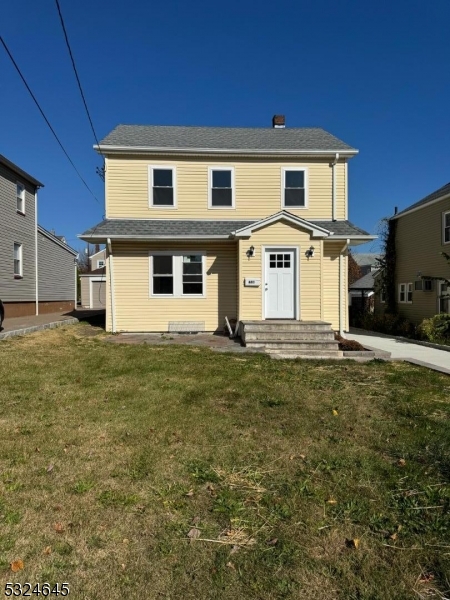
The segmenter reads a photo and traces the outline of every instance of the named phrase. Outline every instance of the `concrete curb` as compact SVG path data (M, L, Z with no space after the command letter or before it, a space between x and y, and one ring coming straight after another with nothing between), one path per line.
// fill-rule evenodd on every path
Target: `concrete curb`
M450 369L445 368L438 365L431 364L417 359L411 358L404 358L403 361L406 362L416 365L428 368L435 371L448 375L450 375Z
M72 324L76 324L80 321L76 318L72 317L67 319L62 320L24 328L16 330L0 333L0 340L7 339L11 337L21 336L43 330L56 328L65 325Z

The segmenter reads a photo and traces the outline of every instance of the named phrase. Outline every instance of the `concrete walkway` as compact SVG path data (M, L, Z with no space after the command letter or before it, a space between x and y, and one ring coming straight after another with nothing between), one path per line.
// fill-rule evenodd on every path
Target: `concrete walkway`
M362 344L366 348L374 348L392 353L391 354L391 359L403 360L435 370L450 375L450 353L446 351L427 347L416 344L394 337L374 332L351 328L349 333L345 333L345 338L355 340Z
M58 327L64 325L77 323L81 320L87 319L101 315L103 311L76 310L69 313L54 313L12 318L6 318L0 331L0 340L37 331Z

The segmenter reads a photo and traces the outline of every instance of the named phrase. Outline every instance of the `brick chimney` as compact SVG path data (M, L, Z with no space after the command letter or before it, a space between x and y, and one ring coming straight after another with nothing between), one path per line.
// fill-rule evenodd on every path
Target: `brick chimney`
M274 115L272 119L272 124L273 128L285 128L285 116L283 115Z

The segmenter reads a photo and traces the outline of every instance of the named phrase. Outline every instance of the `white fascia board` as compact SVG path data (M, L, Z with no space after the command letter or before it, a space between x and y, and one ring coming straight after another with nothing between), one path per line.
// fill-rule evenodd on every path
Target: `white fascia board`
M261 228L283 220L299 226L307 230L315 237L321 238L328 237L333 234L330 231L315 225L310 222L295 216L296 215L291 215L281 210L280 212L265 219L259 221L245 228L239 229L234 232L235 237L247 237L251 236L252 232Z
M174 148L129 146L95 145L93 147L99 154L120 154L129 153L134 154L138 153L142 154L151 153L155 153L164 155L173 154L203 154L207 155L211 154L244 155L260 155L277 156L281 155L290 156L328 156L333 157L338 153L344 157L351 157L358 154L359 150L303 150L297 149L293 150L255 149L202 148Z
M378 239L378 236L374 236L370 235L366 236L362 235L334 235L331 239L331 241L337 241L335 240L342 241L349 240L349 246L355 246L360 245Z
M406 209L400 213L391 217L390 220L395 220L408 214L412 213L439 202L450 198L450 194L447 194L440 197L425 203L421 205L414 208L408 209Z

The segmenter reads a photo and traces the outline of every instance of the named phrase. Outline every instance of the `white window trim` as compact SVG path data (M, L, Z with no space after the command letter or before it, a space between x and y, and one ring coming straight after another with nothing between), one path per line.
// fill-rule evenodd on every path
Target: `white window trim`
M437 287L436 285L437 291L437 314L448 314L446 313L441 313L440 307L441 303L441 300L443 296L442 286L445 285L449 285L444 281L439 281ZM449 302L450 304L450 300L449 298Z
M15 255L15 247L18 246L19 248L19 254L20 268L20 272L18 273L15 272L15 266L13 261L13 266L14 276L16 278L23 278L23 247L22 243L14 242L13 251L14 252L13 256L13 260L14 262L16 260Z
M106 260L104 259L101 259L97 260L97 269L102 268L104 268L106 265Z
M408 295L410 288L411 290L411 298L413 295L413 284L410 282L406 283L399 283L398 286L398 302L402 304L412 304L414 300L408 300ZM402 286L404 286L404 288L405 300L401 300L401 296Z
M17 181L16 182L16 209L19 214L25 215L25 187L21 182ZM17 193L17 189L19 185L22 189L22 192L21 197L23 210L19 209L17 206L17 198L19 198L19 196Z
M205 251L200 251L194 250L174 251L153 251L149 252L149 296L152 298L170 298L195 299L206 298L206 255ZM153 294L153 256L171 256L180 260L173 260L173 294ZM182 267L183 264L181 258L190 255L202 255L202 272L203 294L183 294Z
M447 215L450 215L450 211L446 211L442 213L442 244L445 245L450 244L450 236L448 241L445 241L445 232L446 226L445 224ZM449 227L449 231L450 233L450 229Z
M235 210L235 168L231 166L210 166L208 169L208 209L215 210ZM212 175L213 171L231 171L231 179L232 201L232 206L212 206Z
M177 186L176 167L173 165L164 165L160 164L156 165L154 164L148 166L148 205L150 209L159 210L172 210L177 209ZM153 205L153 171L156 169L166 169L172 171L173 205Z
M303 210L308 209L309 201L309 185L308 180L309 180L307 167L291 167L287 166L281 168L281 208L289 211L292 210ZM285 175L287 171L304 171L304 182L305 198L305 202L304 206L285 206L284 201L285 193Z

